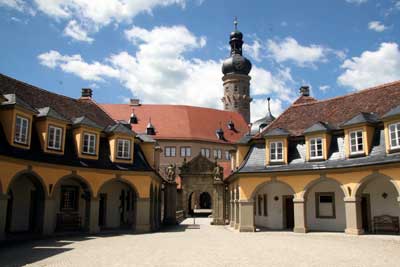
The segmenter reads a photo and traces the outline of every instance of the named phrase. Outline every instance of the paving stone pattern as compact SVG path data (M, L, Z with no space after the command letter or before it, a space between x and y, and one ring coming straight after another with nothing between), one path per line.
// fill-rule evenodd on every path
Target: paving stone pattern
M186 219L181 226L150 234L134 235L125 234L105 236L60 238L50 240L32 241L19 244L13 244L0 247L0 266L82 266L86 267L117 266L336 266L400 266L400 236L350 236L339 233L320 233L298 234L287 232L236 233L224 226L210 226L207 218L196 219L196 225L192 226L193 219Z

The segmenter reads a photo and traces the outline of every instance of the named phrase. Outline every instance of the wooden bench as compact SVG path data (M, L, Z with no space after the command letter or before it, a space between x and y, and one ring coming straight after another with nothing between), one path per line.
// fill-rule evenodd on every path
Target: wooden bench
M377 233L394 233L398 234L400 230L399 223L399 217L395 216L386 215L382 215L380 216L374 216L373 221L374 231L375 235Z
M81 216L77 213L58 213L57 216L56 229L59 231L69 231L80 230L81 228Z

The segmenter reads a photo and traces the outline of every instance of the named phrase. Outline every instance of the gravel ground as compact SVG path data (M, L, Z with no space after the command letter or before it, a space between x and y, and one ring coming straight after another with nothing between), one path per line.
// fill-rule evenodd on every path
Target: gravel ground
M350 236L339 233L319 233L297 234L289 232L273 232L241 233L233 232L229 227L208 225L209 219L196 219L197 226L193 227L191 219L185 221L181 226L157 233L138 235L124 235L62 238L51 240L34 241L0 248L0 266L19 266L23 265L34 266L108 266L256 266L396 266L400 266L400 236Z

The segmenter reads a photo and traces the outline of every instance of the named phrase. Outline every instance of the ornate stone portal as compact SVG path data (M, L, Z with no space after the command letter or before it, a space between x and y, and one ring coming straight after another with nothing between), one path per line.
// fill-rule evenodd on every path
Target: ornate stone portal
M206 211L211 209L213 220L212 224L225 224L225 186L223 180L223 168L216 163L213 162L204 157L199 154L189 162L184 162L180 170L180 174L182 181L182 189L181 198L182 206L186 216L192 216L194 208Z

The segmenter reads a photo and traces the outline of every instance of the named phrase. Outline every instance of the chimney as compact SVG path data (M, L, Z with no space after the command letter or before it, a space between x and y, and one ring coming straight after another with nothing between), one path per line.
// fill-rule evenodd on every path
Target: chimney
M131 97L130 101L130 105L133 106L140 106L141 104L139 99L132 99Z
M92 98L92 89L90 88L82 88L81 94L81 98Z
M310 96L310 90L309 86L302 86L300 89L300 94L303 96Z

